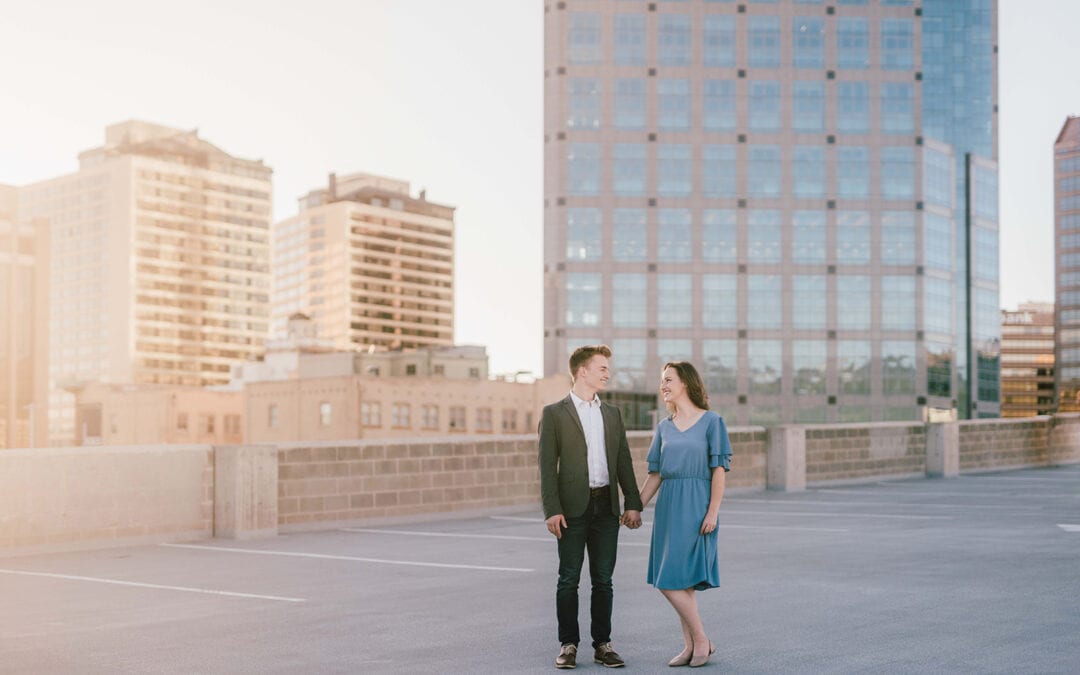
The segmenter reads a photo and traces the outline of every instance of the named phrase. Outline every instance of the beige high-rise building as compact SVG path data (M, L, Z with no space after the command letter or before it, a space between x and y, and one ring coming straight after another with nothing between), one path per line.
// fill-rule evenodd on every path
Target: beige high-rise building
M1023 303L1016 311L1002 310L1002 417L1027 417L1055 413L1055 318L1054 305L1049 303Z
M289 316L301 311L313 320L319 336L332 342L337 349L357 348L396 349L453 344L454 208L427 201L423 190L413 199L407 182L363 174L340 177L330 174L328 188L315 190L299 199L299 214L274 224L274 262L272 335L285 335Z
M34 447L45 444L47 437L46 427L48 343L48 233L42 222L27 224L16 219L17 189L11 186L0 186L0 448Z
M272 170L261 161L236 158L199 137L198 133L135 121L107 126L105 145L80 153L77 172L22 187L18 198L21 218L46 218L51 234L52 271L51 282L49 435L53 444L70 444L75 436L75 400L69 390L93 381L200 386L228 383L231 365L261 353L269 322L269 240Z

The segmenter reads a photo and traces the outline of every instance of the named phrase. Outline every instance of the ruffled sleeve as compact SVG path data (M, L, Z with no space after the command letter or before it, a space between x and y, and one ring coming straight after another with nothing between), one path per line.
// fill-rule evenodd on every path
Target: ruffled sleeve
M730 465L732 450L725 423L719 415L715 415L709 424L707 438L709 449L709 468L723 467L725 471L730 471Z
M661 435L659 424L654 433L654 437L647 456L648 473L660 473L661 447Z

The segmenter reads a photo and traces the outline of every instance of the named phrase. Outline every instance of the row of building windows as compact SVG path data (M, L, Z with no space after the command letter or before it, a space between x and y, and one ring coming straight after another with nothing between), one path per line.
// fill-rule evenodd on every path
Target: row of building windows
M875 148L860 146L841 146L827 150L825 146L733 145L650 144L618 143L609 146L593 143L569 143L567 149L566 192L573 196L599 196L606 186L615 196L646 196L687 197L697 193L709 198L733 198L741 196L775 198L791 194L799 198L823 199L828 195L843 199L866 199L877 197L888 200L913 200L916 193L916 155L914 147L894 146ZM602 186L604 159L610 166L609 185ZM610 146L610 157L602 157L602 150ZM872 186L872 177L876 173L879 182ZM790 189L784 190L785 178L789 181ZM827 180L830 173L836 173L833 181Z
M382 406L381 402L360 402L360 425L369 428L383 428ZM412 403L392 403L390 420L392 429L413 429ZM419 428L425 430L440 430L440 407L432 404L419 405ZM466 408L462 406L450 406L446 409L449 431L467 431ZM493 432L493 412L491 407L480 407L475 409L473 432ZM518 420L518 410L509 408L501 410L501 432L511 433L519 431ZM319 402L318 410L319 424L323 427L329 427L333 422L333 405L328 401ZM278 428L280 424L280 412L277 404L270 404L267 408L267 427L273 429ZM523 415L524 429L532 429L532 413Z
M187 432L192 431L202 435L215 433L217 416L212 413L201 413L196 416L196 424L193 430L190 426L189 413L179 412L176 418L176 427L177 431ZM241 416L237 414L224 414L222 418L225 435L230 436L241 436ZM116 427L111 432L116 433Z
M790 46L791 65L797 68L822 69L826 67L861 70L875 66L885 70L912 70L915 62L914 20L907 18L884 18L876 22L860 17L837 17L835 21L820 17L795 17L790 20L786 41L782 20L779 16L754 15L741 22L733 15L707 14L695 25L689 14L663 13L656 15L653 31L649 30L648 14L640 13L618 13L612 17L611 44L604 45L602 19L599 13L575 12L568 15L567 54L568 63L576 65L596 65L611 63L620 66L641 66L650 65L685 67L693 65L695 42L700 44L700 64L707 67L733 67L742 63L754 68L778 68L782 66L783 47ZM648 53L649 32L654 33L657 47L654 56ZM834 33L832 54L825 48L829 31ZM880 45L880 49L872 50L871 44ZM745 49L745 57L741 58L740 49Z
M910 275L898 276L838 275L830 285L827 275L790 275L790 290L784 290L784 279L781 275L689 274L655 274L655 307L649 312L649 275L615 273L607 276L597 273L571 273L566 275L564 323L569 327L591 327L605 325L621 328L658 326L667 329L689 328L720 329L781 329L785 324L785 310L790 309L790 325L797 329L881 330L914 331L918 328L916 278ZM952 335L954 329L953 310L953 284L948 280L927 276L924 280L923 329L928 332ZM610 319L604 320L603 285L610 286ZM827 321L829 305L836 307L835 324ZM701 312L694 312L695 300L700 300ZM739 302L740 290L745 290L745 303Z
M908 82L884 82L876 86L866 81L841 81L830 87L833 92L827 95L825 82L795 81L789 85L774 80L754 80L746 83L745 91L739 92L736 80L707 79L700 83L700 93L694 91L695 83L688 79L619 78L614 80L610 111L604 115L602 80L590 78L570 78L567 82L568 91L566 127L575 130L597 130L608 124L619 130L639 130L654 128L665 131L687 131L696 126L706 131L734 131L738 129L740 116L745 120L741 128L757 132L778 132L789 129L798 133L823 133L827 129L842 134L866 134L876 131L886 134L913 134L915 127L915 85ZM878 111L877 124L873 129L872 88L877 88ZM653 100L656 106L655 120L649 119L649 105ZM827 101L831 96L833 115L826 120ZM649 92L650 81L656 81L656 92ZM693 119L695 110L699 111L700 119L695 126ZM784 109L784 99L790 99L790 112ZM792 89L787 97L783 89L788 86Z

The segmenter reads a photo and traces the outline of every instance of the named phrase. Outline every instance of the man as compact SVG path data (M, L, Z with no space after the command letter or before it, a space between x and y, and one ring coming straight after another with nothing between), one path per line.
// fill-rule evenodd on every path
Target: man
M597 394L604 390L610 377L610 350L605 344L576 348L569 360L569 369L573 384L571 392L565 399L544 408L539 426L539 462L542 502L548 530L558 539L559 571L556 596L558 635L562 647L554 665L562 669L576 668L577 645L580 639L578 623L578 590L584 554L588 548L591 583L591 632L595 663L614 668L626 665L611 645L612 579L616 558L620 521L632 528L640 526L642 505L619 408L602 403ZM624 492L626 513L620 518L618 487Z

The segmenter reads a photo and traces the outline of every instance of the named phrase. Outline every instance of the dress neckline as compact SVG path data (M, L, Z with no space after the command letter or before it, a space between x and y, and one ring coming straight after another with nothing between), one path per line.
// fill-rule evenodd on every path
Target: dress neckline
M686 433L692 429L708 414L709 410L703 410L696 421L684 429L680 429L678 425L673 418L669 418L672 424L679 433Z

